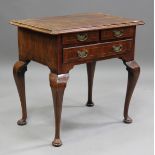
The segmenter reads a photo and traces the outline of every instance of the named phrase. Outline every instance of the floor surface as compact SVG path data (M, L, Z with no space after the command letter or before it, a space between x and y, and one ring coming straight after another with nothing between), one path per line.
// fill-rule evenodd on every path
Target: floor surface
M54 134L54 125L53 104L51 92L48 79L49 71L47 67L34 63L30 64L26 73L26 90L28 113L28 124L25 126L17 126L16 122L20 117L21 113L19 99L13 78L11 65L0 67L2 73L0 76L0 128L0 155L49 155L53 154L58 155L135 155L153 155L153 68L142 66L141 75L131 101L130 114L134 121L133 123L129 125L122 123L123 115L123 109L127 80L127 72L124 65L119 60L109 60L111 61L98 62L96 68L93 93L94 107L86 107L85 104L87 100L87 78L85 65L76 66L70 73L70 78L65 92L64 99L62 117L62 123L61 138L63 142L62 147L56 148L51 145Z

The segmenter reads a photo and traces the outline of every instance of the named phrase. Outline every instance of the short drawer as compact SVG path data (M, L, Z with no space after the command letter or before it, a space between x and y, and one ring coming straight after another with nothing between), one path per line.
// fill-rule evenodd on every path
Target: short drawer
M63 63L73 63L82 62L86 60L95 60L106 57L119 55L128 52L132 52L133 42L132 38L127 40L117 41L102 43L88 45L84 46L80 46L69 48L64 48L63 51Z
M99 31L91 31L87 32L81 32L77 33L63 34L62 37L62 41L63 45L72 44L79 44L91 42L99 41Z
M125 38L129 38L134 37L135 29L135 27L129 27L123 28L125 27L121 28L111 29L106 30L102 30L101 33L101 40L109 40L114 39Z

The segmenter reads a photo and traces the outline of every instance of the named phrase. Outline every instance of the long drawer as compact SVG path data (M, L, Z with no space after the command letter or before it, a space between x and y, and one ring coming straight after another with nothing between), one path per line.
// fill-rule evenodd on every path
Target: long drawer
M63 63L71 63L76 62L74 63L81 62L87 60L97 60L98 58L102 58L110 56L114 56L122 54L128 52L132 52L133 42L133 40L131 39L126 39L128 40L123 40L110 42L102 43L92 44L83 46L79 46L66 48L63 49Z

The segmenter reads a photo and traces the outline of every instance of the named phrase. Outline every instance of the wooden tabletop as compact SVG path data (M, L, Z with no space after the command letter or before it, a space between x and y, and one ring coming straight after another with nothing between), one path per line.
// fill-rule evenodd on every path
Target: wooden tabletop
M33 19L16 20L12 20L10 23L19 27L21 27L37 31L54 35L66 33L77 32L87 31L96 30L113 28L138 25L142 25L145 23L144 22L140 20L129 19L122 17L114 16L108 15L110 14L96 13L84 13L82 14L76 14L61 16L45 17Z

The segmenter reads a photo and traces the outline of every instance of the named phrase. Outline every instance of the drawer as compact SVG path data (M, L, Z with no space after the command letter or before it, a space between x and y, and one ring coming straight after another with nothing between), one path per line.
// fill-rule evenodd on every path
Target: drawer
M135 29L135 27L129 27L123 28L125 27L121 28L111 29L106 30L102 30L101 33L101 40L109 40L114 39L125 38L129 38L134 37Z
M99 31L90 31L88 32L84 32L74 33L66 34L62 35L62 41L63 45L72 44L80 44L84 43L93 42L99 41Z
M132 52L133 46L133 40L132 39L128 39L128 40L115 41L111 42L101 43L88 45L82 46L73 47L69 48L64 48L63 51L63 63L73 63L82 62L86 60L96 60L101 58L101 59L105 57L114 56L126 53L127 52Z

